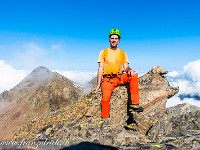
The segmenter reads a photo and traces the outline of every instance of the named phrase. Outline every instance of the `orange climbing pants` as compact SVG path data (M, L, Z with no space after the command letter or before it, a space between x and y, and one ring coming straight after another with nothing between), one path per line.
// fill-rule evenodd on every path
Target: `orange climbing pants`
M125 84L129 83L130 88L131 98L132 104L139 104L139 99L138 82L138 74L137 74L133 77L132 77L127 73L124 74L116 76L118 77L110 78L106 78L108 77L103 78L101 86L102 92L102 98L101 102L102 108L102 114L101 112L102 118L106 118L110 116L109 115L110 105L109 106L110 99L112 92L113 91L115 87Z

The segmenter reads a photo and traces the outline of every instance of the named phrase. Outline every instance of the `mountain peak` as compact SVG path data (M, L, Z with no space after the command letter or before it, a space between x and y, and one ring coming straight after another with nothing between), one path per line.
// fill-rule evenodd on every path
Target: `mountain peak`
M40 66L38 67L31 72L24 80L35 81L41 82L47 79L52 76L53 72L52 72L45 67L44 66Z
M52 72L50 70L43 66L40 66L38 67L32 71L32 73L41 72Z
M43 81L50 77L53 73L54 72L52 72L45 67L44 66L40 66L38 67L31 72L25 79L37 81Z
M43 66L40 66L35 69L20 82L15 88L16 89L21 89L32 86L33 85L39 86L39 85L43 83L47 80L53 76L54 72L50 71L50 70Z

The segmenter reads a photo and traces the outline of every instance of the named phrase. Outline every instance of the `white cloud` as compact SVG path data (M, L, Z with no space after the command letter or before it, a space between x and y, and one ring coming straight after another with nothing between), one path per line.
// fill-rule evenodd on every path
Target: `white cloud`
M98 74L95 72L88 72L72 71L65 71L53 70L61 74L71 80L76 82L81 85L85 85L86 84L96 76Z
M171 77L176 77L180 75L180 73L176 71L171 71L173 72L169 72L167 75Z
M28 71L22 70L17 70L10 65L6 64L4 60L0 60L0 93L6 90L8 90L12 88L20 82L28 73Z
M186 65L184 67L184 71L185 79L183 80L178 80L177 82L180 86L180 94L187 94L192 96L196 95L200 96L200 60L196 60L198 61L190 62Z
M198 61L190 62L185 66L184 67L184 72L187 78L190 80L196 82L194 81L199 82L200 80L200 60L196 60Z
M167 103L167 107L174 106L181 103L187 102L189 103L200 107L200 99L199 101L200 93L200 60L195 60L197 61L190 62L182 68L184 69L184 74L174 72L168 73L168 79L169 79L172 86L178 86L179 88L179 93L177 94L173 97L169 99Z

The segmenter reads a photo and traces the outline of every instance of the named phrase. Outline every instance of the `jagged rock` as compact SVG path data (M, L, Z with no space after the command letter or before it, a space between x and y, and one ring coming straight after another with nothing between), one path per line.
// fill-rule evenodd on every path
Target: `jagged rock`
M168 73L164 70L163 72L161 67L154 67L153 69L139 79L139 85L140 101L144 108L144 113L136 113L129 111L130 103L130 97L129 90L127 86L120 86L115 88L112 94L110 102L110 119L101 119L101 101L102 95L101 90L97 91L90 91L86 94L79 98L76 104L71 104L66 108L63 109L44 116L35 120L29 124L22 127L17 131L13 137L13 140L29 139L30 140L38 140L37 137L41 139L52 139L56 138L60 140L68 140L71 142L79 142L84 141L95 142L107 145L121 146L126 145L133 145L137 143L146 144L152 141L145 135L156 121L153 116L158 112L165 109L165 105L168 98L172 96L178 92L178 88L174 88L170 86L164 74ZM134 122L136 120L136 124L140 131L128 130L124 127ZM50 127L52 131L50 135L45 134L45 133ZM29 129L28 134L26 131Z
M80 90L74 86L74 83L63 76L58 74L59 73L49 71L46 67L41 66L34 70L17 85L12 89L10 91L6 91L0 94L0 101L7 102L7 106L2 108L0 114L0 122L1 120L0 129L0 140L10 139L13 132L19 128L23 123L29 122L36 117L39 117L45 113L50 113L48 112L59 110L57 109L63 108L72 103L75 103L79 96Z
M153 116L157 121L148 133L148 134L152 140L156 141L154 142L159 142L163 141L163 136L164 136L175 133L179 133L179 132L183 134L184 132L189 130L199 132L200 128L200 108L196 106L191 105L187 103L183 103L185 104L180 104L174 107L172 107L168 108L163 111L158 113Z
M144 75L139 78L139 86L140 102L143 106L144 108L144 112L143 114L151 116L158 112L162 111L163 110L167 107L166 106L167 99L173 96L177 93L178 93L178 87L171 87L166 77L163 75L167 73L167 72L162 70L162 67L158 66L157 67L153 67L148 73Z
M165 109L166 105L167 99L178 93L178 87L171 87L167 79L164 75L167 74L167 71L162 71L162 67L158 66L157 67L153 67L148 73L144 75L139 78L139 88L140 102L144 109L144 111L143 112L138 114L133 111L130 113L133 113L134 117L136 120L138 127L143 134L146 134L150 128L155 122L155 120L152 116L156 113L157 113Z

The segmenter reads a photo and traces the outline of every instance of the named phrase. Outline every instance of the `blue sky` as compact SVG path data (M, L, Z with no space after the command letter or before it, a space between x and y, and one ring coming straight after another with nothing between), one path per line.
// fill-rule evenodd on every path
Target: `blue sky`
M117 0L113 1L105 0L47 0L0 0L0 60L4 60L6 64L8 64L17 69L28 69L30 70L42 65L52 70L87 71L93 72L98 70L97 60L99 53L102 49L109 47L108 36L110 30L116 28L120 30L122 38L118 47L127 53L130 62L130 66L137 71L148 71L154 66L161 65L165 70L172 71L182 71L184 65L192 61L198 60L200 55L200 8L200 1L196 0L128 0L122 1Z

